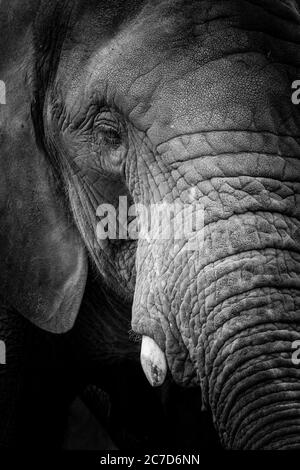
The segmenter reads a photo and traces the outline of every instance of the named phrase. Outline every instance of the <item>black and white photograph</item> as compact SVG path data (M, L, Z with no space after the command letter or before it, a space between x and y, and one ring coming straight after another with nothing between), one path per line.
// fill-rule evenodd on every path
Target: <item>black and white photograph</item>
M231 451L300 451L300 0L0 0L0 467L5 456L42 455L42 462L53 458L93 460L95 464L136 468L146 465L204 465L204 454L221 456Z

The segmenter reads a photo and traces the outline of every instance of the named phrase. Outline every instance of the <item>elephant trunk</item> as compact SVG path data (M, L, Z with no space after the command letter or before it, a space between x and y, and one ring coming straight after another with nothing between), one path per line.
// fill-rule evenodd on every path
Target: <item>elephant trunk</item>
M243 220L245 224L236 223L241 216L217 225L211 236L220 242L210 244L215 257L222 239L229 252L234 244L239 247L237 252L227 254L197 270L196 266L202 265L201 254L191 255L183 269L186 273L194 268L199 274L181 289L182 302L176 317L176 323L199 377L205 405L210 408L223 445L233 449L287 448L300 447L300 372L293 360L293 345L300 337L299 311L300 307L299 286L300 257L295 244L295 233L291 230L292 220L276 213L276 225L281 227L280 233L272 228L266 215L254 214ZM245 228L250 226L251 230L245 232ZM186 320L188 316L188 331Z
M276 449L300 447L300 371L293 359L293 343L300 339L300 250L299 209L297 205L299 194L299 161L292 158L284 158L284 166L278 162L282 158L275 154L244 154L252 166L249 177L220 178L217 198L223 201L223 216L206 226L204 265L197 276L197 284L200 314L190 314L190 325L200 333L194 348L189 348L191 356L197 364L204 398L211 409L223 444L226 448L243 449ZM224 218L224 205L227 213Z
M204 406L211 408L215 423L224 446L228 448L285 448L300 445L300 370L293 362L293 343L300 339L300 270L299 177L298 143L292 137L280 138L275 136L233 131L230 141L227 134L214 140L210 135L210 145L215 151L221 146L228 149L219 156L193 155L193 171L191 171L191 159L187 159L189 148L206 151L205 145L198 142L199 136L193 136L184 142L185 158L175 165L180 176L181 196L187 198L191 192L204 211L204 233L202 246L193 252L184 249L184 243L148 241L139 241L137 256L137 284L133 308L133 328L141 334L151 336L165 352L168 365L176 382L183 384L200 383ZM164 157L175 160L181 150L180 141L176 138L163 149Z
M281 293L278 289L253 290L251 304L246 308L238 304L215 314L208 322L214 322L215 325L212 332L212 325L205 327L204 356L200 368L206 397L212 410L216 426L225 447L236 449L276 449L300 447L300 399L299 371L292 362L292 343L299 335L299 327L294 310L295 299L292 292Z

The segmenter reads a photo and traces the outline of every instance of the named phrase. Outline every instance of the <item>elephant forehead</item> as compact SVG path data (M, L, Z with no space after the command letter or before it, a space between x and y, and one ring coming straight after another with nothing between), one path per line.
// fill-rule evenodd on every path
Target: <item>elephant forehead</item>
M67 96L66 102L76 107L95 94L115 105L141 130L148 130L150 138L156 145L186 131L206 131L239 126L241 130L252 126L273 131L270 108L289 93L290 83L284 81L279 67L269 63L268 54L276 55L276 45L260 35L251 32L251 22L257 21L259 14L262 18L261 26L274 20L273 31L278 25L271 12L265 10L266 2L262 0L258 6L252 5L246 16L247 2L207 0L203 1L166 0L162 1L132 1L130 9L126 1L121 8L119 1L112 2L110 9L101 11L104 2L92 2L88 10L84 13L72 32L71 49L68 42L60 67ZM70 64L65 68L66 61Z
M120 8L120 2L109 3L110 7L103 10L103 3L98 1L96 10L91 7L81 15L68 37L61 63L61 71L68 62L67 74L78 81L99 82L105 80L115 85L120 92L136 98L147 89L149 94L145 98L151 98L153 90L165 75L169 79L191 68L192 63L204 64L214 59L214 53L219 55L223 40L216 44L216 36L209 39L210 33L215 33L218 29L218 24L210 25L208 35L207 24L220 19L228 25L234 25L239 23L235 2L219 2L215 0L202 1L164 0L160 1L140 1L132 2L133 6L126 9L127 2ZM228 39L231 46L235 41L234 35Z

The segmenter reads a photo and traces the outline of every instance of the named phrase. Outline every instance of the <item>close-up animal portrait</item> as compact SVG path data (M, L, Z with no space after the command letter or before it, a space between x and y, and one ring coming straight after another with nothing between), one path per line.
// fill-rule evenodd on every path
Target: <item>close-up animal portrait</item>
M201 464L201 452L300 450L300 0L0 0L0 452L12 450L42 451L46 457L61 451L96 451L98 462L133 467L139 464Z

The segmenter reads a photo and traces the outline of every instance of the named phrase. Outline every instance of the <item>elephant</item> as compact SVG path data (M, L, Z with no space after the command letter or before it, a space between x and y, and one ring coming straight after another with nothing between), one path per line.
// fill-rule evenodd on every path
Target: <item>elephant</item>
M292 83L300 77L300 0L72 0L1 1L1 52L0 79L6 84L6 104L1 106L1 194L1 263L0 284L2 335L7 349L6 382L1 397L9 387L16 397L20 382L14 371L22 369L25 328L32 328L65 344L79 337L92 355L100 352L104 367L140 353L141 367L152 387L162 390L169 381L192 394L203 413L209 413L221 446L227 449L294 449L300 447L300 369L293 359L293 346L300 338L299 135L300 123L299 108L291 101ZM120 237L120 228L105 233L104 212L112 207L121 219L120 199L137 210L126 214L127 221L134 222L137 235ZM162 218L153 211L155 230L144 231L145 222L139 209L163 208ZM95 316L101 324L99 342L88 343L93 335ZM173 233L160 239L155 231L173 223ZM10 399L11 407L2 406L8 424L16 409ZM194 230L182 234L180 216L187 213L185 220ZM200 444L204 434L195 426L195 438ZM95 286L93 294L87 295L92 282ZM131 348L130 335L138 341ZM79 333L83 323L86 335ZM112 389L119 388L116 378Z
M205 430L204 446L215 446L215 436L207 415L196 417L200 411L191 406L194 391L182 391L169 381L159 390L150 390L139 364L140 339L130 331L131 306L105 286L86 249L58 186L54 168L37 142L38 136L35 132L34 111L30 103L34 89L30 70L22 60L31 62L33 56L24 57L19 47L35 31L34 24L45 5L28 2L1 2L0 15L2 37L0 74L3 91L0 109L1 205L1 247L0 338L1 344L0 379L0 448L33 448L60 449L65 440L64 436L70 405L78 395L107 430L116 445L121 449L133 450L163 448L192 448L196 443L186 430L187 426L199 428L199 418ZM52 3L51 8L64 8L63 2ZM51 265L56 268L51 272L47 270ZM13 68L18 67L18 73L14 75ZM74 308L74 316L67 316ZM72 250L68 256L68 243ZM32 170L36 173L31 182ZM50 314L50 322L44 320ZM22 171L20 176L15 165ZM76 315L76 324L71 327Z

